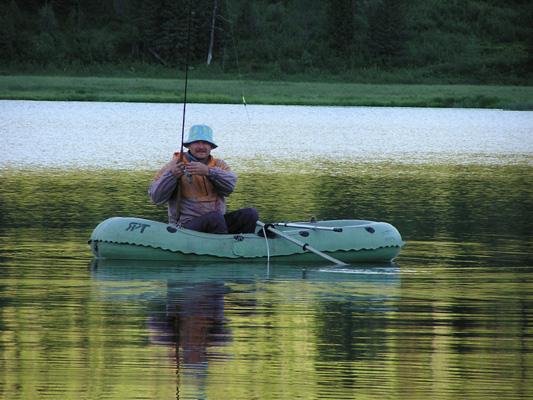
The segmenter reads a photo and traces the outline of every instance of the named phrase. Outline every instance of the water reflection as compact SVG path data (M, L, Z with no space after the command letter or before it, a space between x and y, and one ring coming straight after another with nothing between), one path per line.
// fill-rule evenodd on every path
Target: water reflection
M466 398L526 399L532 397L533 361L528 343L532 318L531 210L533 205L532 169L530 165L411 165L323 161L320 166L283 162L284 173L273 174L260 168L241 173L237 192L230 198L230 209L256 204L265 221L321 219L353 217L386 220L398 227L407 243L395 266L357 266L349 269L282 264L237 264L179 265L171 263L144 264L104 262L88 269L91 255L86 242L95 224L112 215L131 215L164 221L167 210L150 205L145 189L154 171L105 169L69 170L0 170L0 397L12 399L57 398L141 399L196 398L243 400L253 398L327 399L388 398L411 400Z
M367 165L348 164L340 176L335 176L293 171L289 174L275 175L260 173L242 173L236 191L229 199L229 209L235 209L252 205L259 209L262 219L268 221L307 220L313 216L322 219L355 218L387 221L396 226L407 240L430 240L436 237L465 242L486 242L499 247L501 240L527 237L533 229L529 212L533 207L533 188L529 183L533 175L533 168L526 165L502 166L459 166L448 165L428 166L375 164L370 170ZM0 203L4 212L0 213L2 227L25 226L94 228L99 222L111 216L124 215L136 216L162 221L166 220L166 209L152 206L145 193L154 171L117 171L113 170L85 171L36 171L4 170L0 173Z
M306 364L315 358L319 363L379 358L379 347L386 343L385 323L395 310L394 303L399 283L399 267L395 265L361 265L345 268L281 264L274 265L217 263L208 265L109 260L92 260L91 275L108 301L124 301L124 293L114 291L128 281L143 285L148 282L158 290L136 292L136 298L128 297L129 301L146 300L146 330L151 344L166 346L168 350L167 357L175 365L177 377L177 398L206 398L212 384L211 373L217 377L234 368L242 369L244 365L268 362L281 336L286 338L277 318L307 310L309 320L306 324L307 335L294 343L294 350L298 349L303 339L316 350L299 349L298 362ZM245 348L257 340L252 336L242 336L242 331L248 328L269 332L269 341L256 343L260 352L256 356ZM286 308L287 295L292 297L290 308ZM332 382L332 390L343 396L335 387L336 383Z

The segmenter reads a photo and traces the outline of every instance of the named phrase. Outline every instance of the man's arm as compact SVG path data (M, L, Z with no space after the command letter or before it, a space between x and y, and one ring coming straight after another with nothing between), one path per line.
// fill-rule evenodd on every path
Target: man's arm
M234 190L236 186L237 180L237 175L229 169L224 169L220 167L211 167L207 176L216 189L219 194L223 196L229 196Z
M153 202L158 205L162 204L168 201L176 189L179 182L179 179L183 173L182 170L183 165L176 160L172 160L163 167L158 173L148 189L148 194Z

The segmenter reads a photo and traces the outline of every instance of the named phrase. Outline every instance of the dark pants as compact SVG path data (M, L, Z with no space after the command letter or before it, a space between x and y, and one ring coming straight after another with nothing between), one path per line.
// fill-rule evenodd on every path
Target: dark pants
M182 225L184 228L202 232L220 234L251 233L255 232L256 227L256 223L258 219L258 211L254 208L245 208L224 214L217 212L211 212L198 217Z

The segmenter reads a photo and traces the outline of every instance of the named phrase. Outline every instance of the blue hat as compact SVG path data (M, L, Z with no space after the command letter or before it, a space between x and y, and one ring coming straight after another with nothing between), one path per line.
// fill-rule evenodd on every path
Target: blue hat
M210 143L213 148L219 147L213 142L213 132L211 128L206 125L192 125L188 133L188 139L182 144L187 147L192 143L198 141L204 141Z

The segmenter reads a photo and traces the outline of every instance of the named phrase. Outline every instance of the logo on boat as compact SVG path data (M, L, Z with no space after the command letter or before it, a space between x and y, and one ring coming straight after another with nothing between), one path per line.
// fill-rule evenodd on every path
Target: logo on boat
M135 222L130 222L128 228L127 226L126 231L133 231L140 230L140 233L143 233L146 228L151 226L148 224L141 223Z

